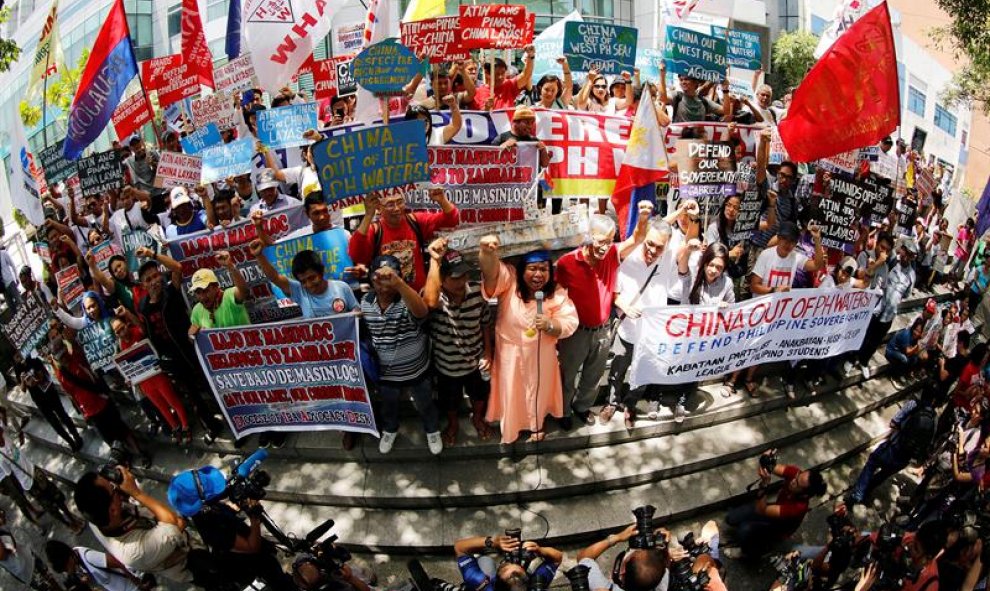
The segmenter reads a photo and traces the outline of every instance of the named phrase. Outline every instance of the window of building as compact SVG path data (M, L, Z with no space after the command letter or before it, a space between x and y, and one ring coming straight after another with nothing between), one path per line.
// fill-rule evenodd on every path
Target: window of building
M956 133L957 123L957 117L949 111L940 105L936 103L934 122L935 126L954 137Z
M208 0L207 9L207 20L212 21L224 18L228 14L229 0Z
M209 42L208 46L213 58L213 63L215 67L225 64L227 62L226 49L225 45L226 39L225 37Z
M169 9L167 20L168 37L171 38L181 34L181 6L178 5Z
M913 113L922 117L925 117L926 105L926 94L913 86L908 86L908 110Z
M779 22L781 30L791 32L796 31L799 27L800 21L799 4L798 0L779 0Z

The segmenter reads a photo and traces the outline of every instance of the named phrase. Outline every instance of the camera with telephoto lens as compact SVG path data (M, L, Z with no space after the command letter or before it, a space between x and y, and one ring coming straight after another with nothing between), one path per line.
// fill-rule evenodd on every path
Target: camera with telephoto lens
M579 564L564 572L564 573L570 584L572 591L590 591L589 575L590 569L587 565Z
M876 541L868 547L866 554L859 562L861 567L865 567L871 564L875 564L877 569L877 580L872 588L876 591L892 591L901 589L908 581L916 582L920 574L920 569L914 565L909 552L903 547L904 525L906 517L901 516L883 524L877 534Z
M510 529L506 529L504 533L505 537L519 541L517 549L511 552L504 553L504 560L507 562L520 565L527 569L529 564L535 556L532 552L524 550L521 537L521 528L514 528Z
M759 456L760 467L766 471L772 473L778 462L778 454L776 450L771 450Z
M812 588L812 561L802 559L796 554L778 555L770 560L771 564L777 573L777 583L788 591L800 591Z
M225 496L232 502L241 507L247 500L259 501L265 498L266 494L265 488L271 483L271 477L267 472L259 468L262 462L267 456L267 450L260 449L247 458L234 469L226 484Z
M133 457L132 453L126 448L123 442L118 440L111 445L109 456L106 462L98 467L98 475L115 484L120 485L124 478L116 468L120 466L130 469L132 465Z
M644 505L631 510L635 518L637 534L628 540L630 548L637 549L650 549L658 546L658 541L656 537L653 517L656 511L656 507L649 505Z
M711 551L707 543L699 543L695 541L693 532L689 532L681 541L681 546L689 555L670 564L670 578L669 591L704 591L711 579L705 569L696 573L692 571L696 558Z

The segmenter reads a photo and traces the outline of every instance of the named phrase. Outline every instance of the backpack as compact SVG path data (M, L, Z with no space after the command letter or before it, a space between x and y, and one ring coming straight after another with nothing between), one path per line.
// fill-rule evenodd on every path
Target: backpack
M921 404L904 420L899 430L898 444L900 448L908 453L914 460L922 460L926 458L931 446L936 430L936 417L935 410L928 404Z
M413 214L407 213L405 217L407 223L414 233L421 256L423 264L422 272L424 273L423 277L428 276L428 265L431 258L428 251L428 247L421 227ZM373 252L375 257L379 254L383 236L383 230L380 221L372 224L371 230L373 234Z

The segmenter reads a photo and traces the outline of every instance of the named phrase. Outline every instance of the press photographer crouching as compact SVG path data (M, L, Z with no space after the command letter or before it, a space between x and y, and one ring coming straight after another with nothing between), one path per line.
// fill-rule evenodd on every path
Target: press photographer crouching
M776 450L771 448L760 456L758 489L756 502L735 508L728 513L726 521L734 530L734 539L745 556L758 557L770 550L772 546L786 539L796 531L810 509L810 499L824 494L828 491L820 472L814 469L802 470L796 465L778 464ZM784 481L774 503L768 500L768 489L772 476L782 477Z
M511 529L500 535L483 537L477 536L458 540L454 546L458 567L462 575L466 591L527 591L544 590L548 588L563 558L563 553L553 548L540 546L534 541L522 541L520 529ZM485 553L501 553L499 564Z
M272 589L279 591L291 591L295 589L292 579L284 572L277 559L275 545L261 536L263 511L260 500L264 495L263 487L267 482L263 472L254 470L252 462L256 465L261 460L252 455L228 482L221 471L211 466L183 472L173 478L168 491L169 502L183 516L191 519L204 542L211 550L215 568L225 575L226 580L246 587L256 579L261 579Z
M602 590L621 591L726 591L717 567L718 551L718 531L715 522L706 523L700 538L696 539L691 532L679 541L671 539L669 532L654 527L653 518L656 508L648 505L632 510L637 521L618 534L609 535L606 539L589 546L578 553L578 566L565 572L575 591ZM614 560L610 578L606 577L597 562L598 557L615 545L628 542L629 548L618 554ZM585 574L582 569L587 569L585 586Z

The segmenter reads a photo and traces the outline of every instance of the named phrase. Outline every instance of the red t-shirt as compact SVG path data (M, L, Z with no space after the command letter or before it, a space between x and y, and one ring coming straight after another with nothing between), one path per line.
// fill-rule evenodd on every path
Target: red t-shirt
M617 247L612 245L603 259L593 269L585 260L583 248L579 248L562 256L556 263L555 274L555 282L568 290L568 295L575 305L580 325L587 327L597 327L603 325L609 318L614 297L620 261Z
M953 406L957 408L965 408L969 403L970 399L967 392L974 380L980 373L980 365L969 362L963 369L957 382L956 388L953 392L952 401Z
M416 212L412 214L418 225L425 244L418 244L416 233L406 219L396 229L379 221L372 224L367 233L354 232L349 240L348 251L354 263L368 265L375 256L388 254L396 257L401 262L403 279L418 292L426 283L426 269L421 250L432 240L437 229L457 227L459 220L459 213L455 206L449 213L437 212ZM377 252L375 248L375 236L377 227L381 227L381 237Z
M515 107L515 102L520 90L517 84L517 78L507 78L495 88L495 97L493 109L510 109ZM471 107L476 110L484 110L486 102L492 93L488 85L483 84L476 86L476 93Z
M84 369L89 366L83 354L82 347L76 346L70 351L66 350L64 357L60 363L54 366L56 377L63 388L79 408L85 419L89 419L103 411L108 404L108 399L94 389L97 386L87 387L87 384L92 383L92 376L87 374Z
M783 477L785 484L778 494L776 502L780 510L780 518L796 521L795 528L799 525L804 516L809 511L809 504L807 499L795 496L789 487L790 483L800 474L801 470L797 466L791 465L786 465L784 469Z

